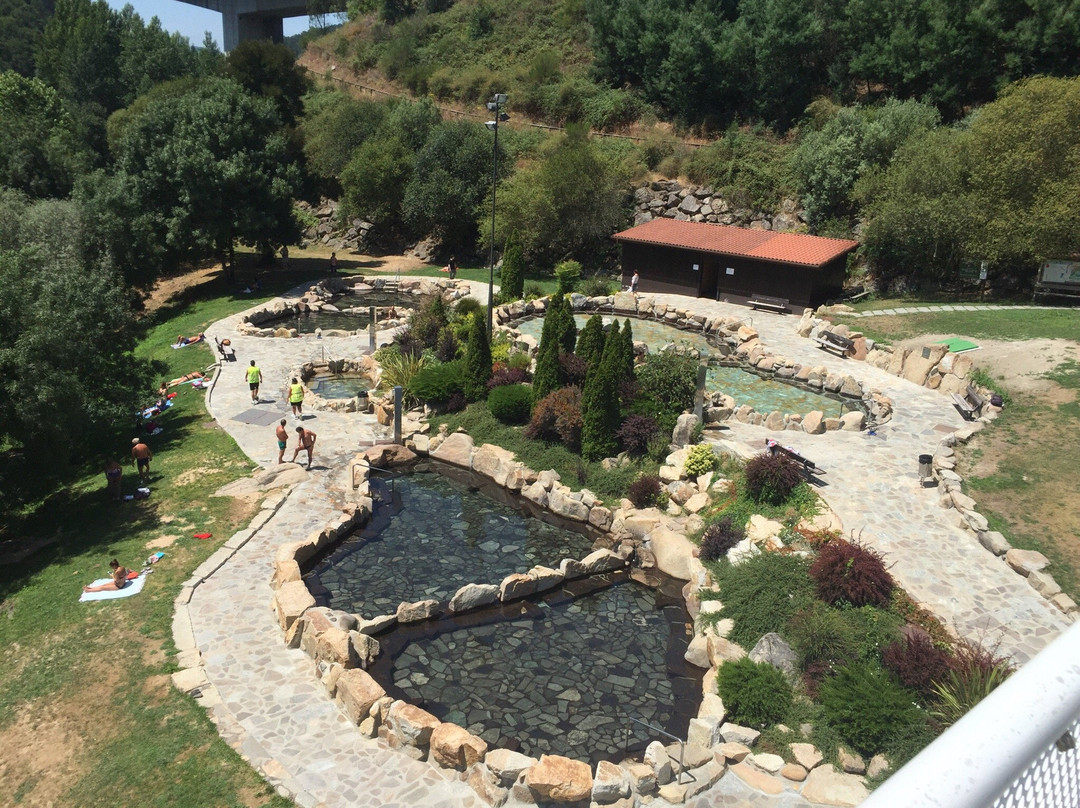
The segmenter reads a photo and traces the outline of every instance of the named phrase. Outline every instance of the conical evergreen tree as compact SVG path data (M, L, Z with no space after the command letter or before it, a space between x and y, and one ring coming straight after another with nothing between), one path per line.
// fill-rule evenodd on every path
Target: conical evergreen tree
M500 294L504 302L521 299L523 295L524 277L524 265L523 250L516 233L514 231L507 240L504 248L502 268L500 274Z
M620 416L618 390L622 366L622 338L617 320L612 323L607 336L599 366L588 374L582 400L583 425L582 430L582 455L588 460L596 460L613 455L617 450L616 432L619 426Z
M487 381L492 377L492 358L484 318L478 314L473 314L465 354L465 375L463 381L463 386L466 398L471 401L477 401L487 397Z
M571 304L566 297L556 296L562 298L558 314L558 339L561 353L574 353L577 337L577 329Z
M597 365L602 355L604 343L604 333L601 315L597 314L590 317L578 337L575 353L580 358L593 367Z
M549 300L546 312L538 350L536 367L533 378L534 400L538 401L548 394L559 388L559 330L560 324L558 296L552 296Z
M623 325L621 336L622 344L622 364L620 380L634 380L634 352L632 327L629 319L625 319Z

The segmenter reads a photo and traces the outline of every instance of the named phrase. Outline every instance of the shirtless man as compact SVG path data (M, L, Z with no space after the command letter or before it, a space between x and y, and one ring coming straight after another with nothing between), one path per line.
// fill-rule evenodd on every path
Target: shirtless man
M284 463L283 456L287 445L288 435L286 428L287 421L283 417L276 429L276 435L279 449L278 464Z
M131 454L133 464L136 464L140 477L140 481L145 484L148 481L150 472L150 461L152 458L152 453L148 446L138 438L132 439L132 447Z
M308 468L311 467L313 451L317 435L312 431L297 425L296 430L298 437L298 443L291 462L295 462L297 456L302 450L306 450L308 458Z

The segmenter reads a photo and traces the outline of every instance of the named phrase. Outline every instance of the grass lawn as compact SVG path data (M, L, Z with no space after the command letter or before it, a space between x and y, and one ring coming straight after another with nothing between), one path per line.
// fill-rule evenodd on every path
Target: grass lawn
M1009 389L1008 383L996 375L992 365L979 373L983 381L1007 395L1007 406L995 422L958 450L958 471L965 480L965 487L994 529L1001 531L1014 546L1041 551L1053 562L1050 571L1066 593L1080 602L1080 512L1073 506L1080 494L1080 481L1075 472L1076 458L1080 451L1080 363L1069 359L1045 375L1050 382L1048 391L1037 395ZM985 340L1022 340L1046 338L1080 341L1080 313L1075 308L918 313L854 319L833 318L888 344L926 334L956 334ZM902 305L915 306L921 302L906 300ZM870 310L882 306L868 303Z
M91 468L33 508L0 525L6 556L0 570L0 643L6 652L0 660L0 791L8 805L287 806L220 737L200 706L172 688L168 675L177 669L171 631L173 600L194 568L251 518L252 505L211 495L219 486L248 473L254 466L206 414L202 392L181 385L174 406L158 419L165 432L147 440L154 453L150 500L114 504L106 497L102 472ZM216 319L252 304L251 297L196 290L185 300L157 311L138 353L161 360L166 378L204 367L214 361L210 347L199 345L175 351L168 347L179 333L196 334ZM77 601L82 585L107 574L110 557L137 569L153 550L155 542L165 554L139 594L127 599L84 604ZM124 463L130 446L130 433L117 432L116 457ZM123 485L127 494L137 485L134 469L125 463ZM213 540L195 541L193 532L213 532Z

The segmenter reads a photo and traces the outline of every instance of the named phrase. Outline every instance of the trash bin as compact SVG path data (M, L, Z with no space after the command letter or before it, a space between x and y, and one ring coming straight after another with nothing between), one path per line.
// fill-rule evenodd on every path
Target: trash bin
M919 477L924 479L932 477L932 455L926 454L920 454L918 458L919 468Z

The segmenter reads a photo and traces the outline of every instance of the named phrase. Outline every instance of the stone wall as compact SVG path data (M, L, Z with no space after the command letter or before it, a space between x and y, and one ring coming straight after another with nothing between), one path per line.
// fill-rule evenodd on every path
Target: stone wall
M378 386L381 375L381 365L370 355L353 358L318 360L305 363L293 372L292 377L298 378L303 385L304 393L303 407L317 411L352 412L370 412L372 408L367 396L342 399L326 399L306 385L317 374L339 374L348 373L363 374L369 377L371 390Z
M781 200L779 211L754 210L735 206L708 186L684 186L676 180L657 180L638 188L634 193L634 226L639 225L657 218L671 218L677 220L741 226L756 229L782 231L806 231L805 211L800 209L795 199L787 198Z

